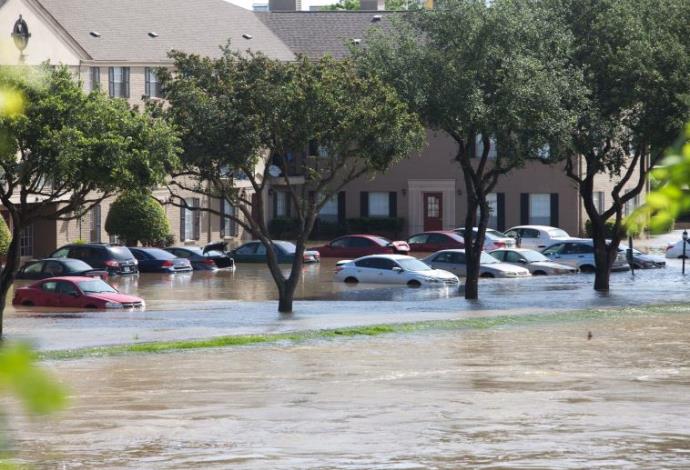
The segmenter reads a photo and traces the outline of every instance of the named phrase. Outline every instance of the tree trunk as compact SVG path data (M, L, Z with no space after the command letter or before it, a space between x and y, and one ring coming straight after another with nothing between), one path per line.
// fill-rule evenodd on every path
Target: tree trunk
M0 275L0 340L3 340L4 330L4 311L7 300L7 295L13 282L15 274L19 267L20 259L20 241L21 229L19 224L14 219L12 222L12 238L7 255L7 261Z
M604 232L602 223L592 223L592 231L594 248L595 266L595 275L594 290L602 292L608 292L609 288L610 272L611 264L609 261L609 252L606 246L605 232ZM594 226L598 226L597 230Z

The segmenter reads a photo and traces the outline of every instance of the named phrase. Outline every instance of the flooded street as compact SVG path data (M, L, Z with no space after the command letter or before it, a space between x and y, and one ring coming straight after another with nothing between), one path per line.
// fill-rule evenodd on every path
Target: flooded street
M505 327L486 330L441 331L268 346L45 363L73 390L72 407L55 419L17 422L13 433L21 461L40 469L105 468L157 469L372 468L688 468L690 464L690 341L690 315L678 313L661 313Z
M456 287L412 289L404 286L362 285L351 286L332 282L334 260L327 260L319 265L305 267L305 279L298 289L294 315L286 316L277 314L275 288L265 265L259 264L240 264L235 272L198 273L169 275L145 274L128 277L115 277L112 281L121 291L141 296L147 300L146 311L78 311L62 309L7 308L5 328L11 337L28 339L41 349L60 349L137 342L211 337L230 334L269 333L424 320L461 318L473 316L534 313L616 306L687 302L690 289L690 276L681 276L679 260L670 260L666 269L637 271L634 277L629 273L613 273L611 280L611 292L605 295L592 290L593 276L585 274L514 279L481 279L480 284L480 300L472 302L465 301Z

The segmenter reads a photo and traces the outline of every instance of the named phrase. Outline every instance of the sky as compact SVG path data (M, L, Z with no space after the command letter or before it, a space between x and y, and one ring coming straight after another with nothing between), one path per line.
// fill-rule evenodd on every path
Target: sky
M225 0L234 4L245 8L251 10L254 3L268 3L268 0ZM336 0L302 0L302 10L309 10L310 5L326 5L338 2Z

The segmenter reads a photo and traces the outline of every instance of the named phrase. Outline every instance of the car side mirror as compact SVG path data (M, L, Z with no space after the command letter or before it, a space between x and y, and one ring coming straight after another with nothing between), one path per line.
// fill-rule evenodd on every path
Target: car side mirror
M521 259L520 258L519 263L523 264L527 264L527 260L525 259Z
M403 272L403 268L399 267L400 266L396 266L392 268L392 271L399 273L401 273Z

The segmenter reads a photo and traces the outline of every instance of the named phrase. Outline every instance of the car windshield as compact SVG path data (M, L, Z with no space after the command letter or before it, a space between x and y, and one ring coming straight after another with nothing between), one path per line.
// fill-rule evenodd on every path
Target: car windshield
M387 246L391 244L391 241L383 237L376 236L372 236L371 239L381 246Z
M563 230L559 229L548 230L548 235L552 238L568 238L569 234Z
M289 254L292 254L296 252L296 247L293 243L285 241L274 241L273 244L278 247L279 247L284 251Z
M115 259L124 260L132 259L133 255L127 247L121 246L112 246L107 249Z
M533 262L550 261L547 257L540 253L535 251L525 251L519 253L529 262Z
M482 251L480 259L480 264L496 264L501 262L492 256Z
M116 293L118 292L109 285L103 281L99 279L93 279L95 280L85 281L79 282L79 288L85 293Z
M203 255L203 251L201 248L197 247L185 247L184 249L189 251L195 254L204 256Z
M69 260L64 260L63 263L67 268L68 272L74 272L90 270L93 268L86 263L80 260L71 259Z
M174 255L164 250L156 248L148 248L149 249L143 250L141 250L150 255L154 258L160 260L165 260L174 259L175 257Z
M431 267L419 260L415 259L398 259L397 262L401 267L407 271L428 271L432 269Z

